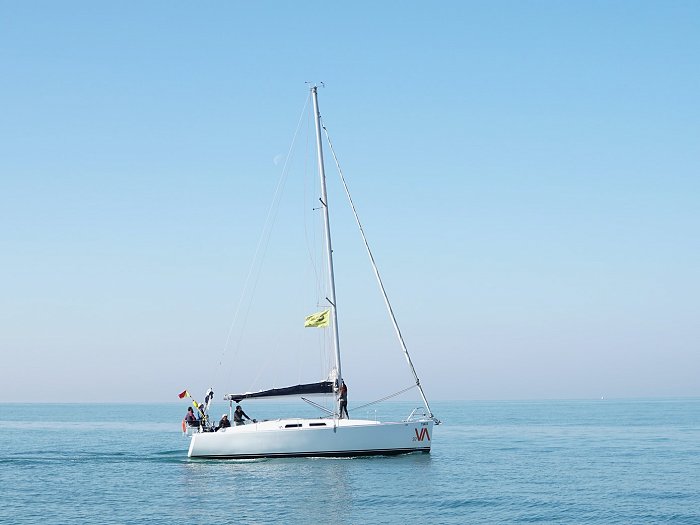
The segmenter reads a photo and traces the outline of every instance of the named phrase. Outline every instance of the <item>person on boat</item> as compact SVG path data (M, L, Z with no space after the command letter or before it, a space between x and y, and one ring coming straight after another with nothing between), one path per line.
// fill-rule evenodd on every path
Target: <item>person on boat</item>
M243 410L241 406L239 405L238 404L234 412L233 417L234 424L237 426L245 424L244 423L243 418L247 418L250 422L251 419Z
M224 413L221 419L217 428L217 430L219 430L223 428L227 428L231 427L231 423L228 418L228 415Z
M349 420L349 415L347 409L347 387L344 381L343 381L339 390L339 399L340 401L339 406L340 418L343 418L343 411Z
M186 416L185 417L185 422L186 422L188 426L198 426L199 423L196 417L192 408L193 407L188 407Z

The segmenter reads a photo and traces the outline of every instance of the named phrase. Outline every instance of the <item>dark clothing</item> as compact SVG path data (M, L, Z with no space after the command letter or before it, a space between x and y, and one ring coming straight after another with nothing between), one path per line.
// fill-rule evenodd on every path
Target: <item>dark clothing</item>
M198 426L198 422L192 411L188 411L185 417L185 422L190 426Z
M244 424L243 417L244 417L249 420L251 419L245 413L239 405L234 412L233 414L233 418L235 425L239 426Z
M339 406L340 418L343 418L343 412L349 420L349 415L347 409L347 387L344 382L343 382L340 388L339 393L339 401L340 399Z
M228 428L231 427L231 424L228 418L226 417L220 420L217 430L224 428Z

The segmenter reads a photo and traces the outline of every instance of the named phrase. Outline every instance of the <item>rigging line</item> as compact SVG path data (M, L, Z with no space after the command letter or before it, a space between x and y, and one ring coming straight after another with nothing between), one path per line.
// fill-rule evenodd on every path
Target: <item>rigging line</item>
M308 96L301 114L291 143L286 157L282 172L283 176L281 177L273 199L273 202L268 213L268 220L271 212L272 214L267 230L264 246L251 292L251 297L243 321L235 347L235 358L240 350L240 346L244 335L244 331L252 306L254 293L257 287L262 271L262 267L279 210L279 204L281 200L281 191L284 187L289 173L289 165L303 118L310 96ZM249 385L249 390L252 390L262 372L267 367L260 367L256 377ZM230 377L234 366L234 363L232 362L229 374Z
M357 410L376 404L397 396L417 387L418 385L414 384L402 390L375 401L362 405L358 407L352 407L353 410Z
M333 415L333 411L328 409L324 407L318 403L312 401L304 397L301 397L302 400L307 403L332 416Z
M322 127L324 131L340 177L343 186L368 254L373 269L391 319L393 325L406 359L413 374L417 386L426 409L430 417L434 418L428 402L421 385L396 319L377 267L362 226L340 166L328 132L325 126Z
M276 186L256 248L245 280L243 289L236 308L233 319L229 327L226 339L219 361L219 366L221 366L225 355L228 350L234 328L239 316L243 302L247 294L251 278L253 275L258 260L264 258L272 228L276 214L272 215L279 200L281 191L284 186L288 173L287 168L291 154L293 148L305 113L311 97L309 93L306 99L289 148L281 174ZM258 274L250 291L251 297L255 289L259 276L259 266L258 269ZM243 321L243 326L245 326L250 309L249 305ZM261 256L259 256L264 240L265 246ZM236 346L236 349L240 343L240 337Z
M307 180L309 172L309 152L311 148L310 139L310 124L312 120L312 115L309 111L307 123L307 140L305 149L306 153L304 163L304 192L304 234L309 258L314 275L317 300L322 294L321 287L322 277L320 274L319 267L314 249L316 245L316 235L317 229L315 223L311 230L313 233L313 237L310 241L309 235L307 205ZM311 216L313 221L318 217L318 213Z

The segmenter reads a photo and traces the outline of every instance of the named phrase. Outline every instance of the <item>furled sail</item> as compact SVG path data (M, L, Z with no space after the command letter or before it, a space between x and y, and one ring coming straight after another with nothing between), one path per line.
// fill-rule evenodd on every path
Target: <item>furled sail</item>
M294 386L264 390L256 392L250 392L239 394L228 394L224 396L224 400L230 400L238 402L244 399L281 397L286 396L293 396L319 394L332 394L334 391L334 383L331 381L323 381L315 383L303 384Z

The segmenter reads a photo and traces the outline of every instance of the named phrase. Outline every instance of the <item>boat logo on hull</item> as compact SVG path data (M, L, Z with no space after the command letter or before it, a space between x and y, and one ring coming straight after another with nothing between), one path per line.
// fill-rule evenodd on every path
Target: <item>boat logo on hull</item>
M428 432L428 428L423 428L419 430L414 428L415 432L415 438L413 438L413 441L418 441L422 442L425 438L426 439L430 442L430 437Z

